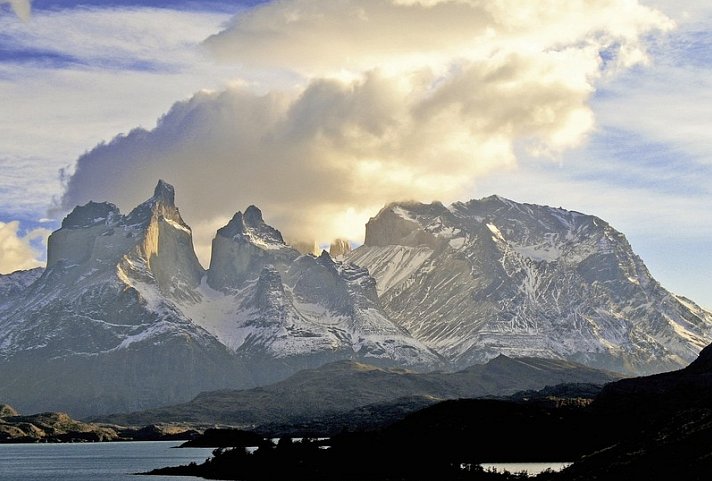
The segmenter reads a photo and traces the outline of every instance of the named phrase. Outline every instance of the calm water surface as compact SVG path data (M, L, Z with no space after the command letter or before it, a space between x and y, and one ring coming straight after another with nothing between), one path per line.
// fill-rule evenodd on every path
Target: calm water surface
M149 481L186 481L193 478L166 476L135 476L130 473L149 471L155 468L188 463L192 461L201 462L211 455L212 449L198 448L172 449L182 442L132 442L57 444L0 444L0 481Z
M555 471L559 471L571 465L571 462L530 462L526 463L483 463L479 465L486 469L493 469L499 472L507 471L511 473L527 472L530 475L536 475L548 469Z

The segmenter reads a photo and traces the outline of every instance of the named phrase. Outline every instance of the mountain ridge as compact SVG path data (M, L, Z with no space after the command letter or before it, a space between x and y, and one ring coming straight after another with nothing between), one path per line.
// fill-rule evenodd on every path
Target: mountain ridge
M583 381L602 384L619 379L619 375L590 368L566 361L546 360L530 358L512 358L501 356L483 365L476 365L457 372L439 372L419 373L398 368L385 368L350 360L342 360L311 369L302 370L277 383L245 390L223 390L201 393L188 403L140 412L99 417L94 420L121 424L138 425L154 423L158 420L185 423L218 422L252 429L262 425L308 421L325 416L333 415L379 403L393 402L406 397L437 400L508 395L527 389L540 389L546 386Z
M603 368L634 374L652 373L683 367L711 340L712 315L695 304L667 292L653 279L641 259L635 255L624 236L598 217L558 208L517 203L495 195L479 200L457 202L448 207L438 202L427 204L413 202L388 204L366 224L366 243L348 254L346 260L366 267L376 279L385 312L417 338L460 367L489 359L500 353L570 359ZM429 295L435 287L440 296Z
M595 216L492 197L453 204L390 203L367 223L366 244L352 251L346 242L334 243L335 260L326 252L304 255L285 242L279 230L265 223L261 211L253 205L238 213L214 236L210 268L204 269L195 256L191 230L176 207L174 187L161 180L150 198L124 216L114 204L92 202L75 208L48 240L48 268L0 277L0 398L27 411L63 410L79 416L141 409L188 401L200 392L224 388L247 388L279 381L300 370L342 359L416 371L455 370L489 361L500 354L569 360L609 370L633 373L657 372L687 364L712 337L712 315L693 303L673 297L654 280L621 234Z

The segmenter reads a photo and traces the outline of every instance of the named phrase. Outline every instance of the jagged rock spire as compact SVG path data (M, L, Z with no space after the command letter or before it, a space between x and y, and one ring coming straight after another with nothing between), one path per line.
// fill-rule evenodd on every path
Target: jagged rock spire
M245 210L244 217L245 221L247 225L253 226L257 226L264 223L261 210L257 206L251 205Z
M330 244L329 253L331 257L335 258L341 257L349 253L352 249L350 244L348 240L342 239L336 239Z
M228 224L218 230L217 235L235 240L239 242L245 242L263 246L271 245L273 247L286 246L284 240L280 231L265 223L262 216L261 210L252 204L243 213L239 211L235 214Z
M75 207L63 220L61 226L63 228L82 228L109 222L116 216L120 215L119 209L113 204L107 202L99 203L91 201L84 205Z
M174 187L163 180L159 180L154 190L153 196L135 208L124 217L114 204L92 202L75 208L62 222L62 228L52 233L48 241L48 268L62 261L68 266L92 266L92 272L99 272L105 269L114 270L118 264L121 275L140 277L142 282L157 282L162 290L180 296L182 291L174 285L195 286L200 283L204 271L197 258L193 247L191 230L183 221L175 204L175 192Z
M157 184L154 190L154 194L152 198L157 201L173 206L175 205L175 191L174 187L170 184L161 179L160 179Z
M237 212L228 224L218 230L212 244L212 252L210 266L208 273L208 284L215 289L226 290L237 288L246 280L256 278L264 266L273 265L280 270L299 255L297 251L286 244L279 230L265 223L260 209L251 204L244 212Z
M148 224L153 216L161 216L165 218L176 222L185 227L187 226L181 217L178 209L175 204L175 190L173 186L162 180L159 180L154 190L153 196L132 210L126 217L126 223L130 225Z

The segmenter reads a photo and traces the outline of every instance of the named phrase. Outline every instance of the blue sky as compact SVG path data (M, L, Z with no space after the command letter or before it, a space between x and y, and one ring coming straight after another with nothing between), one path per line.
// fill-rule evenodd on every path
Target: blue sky
M519 201L557 206L597 215L624 233L657 279L670 290L712 308L712 135L712 7L698 1L588 2L576 12L563 0L510 4L503 11L438 0L425 7L410 0L373 0L336 2L296 0L279 2L169 1L86 1L38 0L31 3L15 0L0 5L0 273L42 263L45 237L73 204L92 199L114 201L124 210L148 195L157 175L175 184L182 212L193 228L203 263L213 232L237 210L258 202L268 219L293 239L326 242L337 235L361 241L363 223L386 201L405 199L455 201L497 194Z

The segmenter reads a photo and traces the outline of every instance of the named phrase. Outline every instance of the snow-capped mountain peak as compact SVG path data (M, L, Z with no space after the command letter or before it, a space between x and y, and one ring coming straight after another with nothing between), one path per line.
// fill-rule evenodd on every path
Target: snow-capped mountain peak
M624 236L598 217L558 208L519 203L497 196L444 206L440 203L424 204L412 202L389 204L367 223L365 244L346 256L349 261L367 268L375 278L386 313L417 338L461 367L489 359L499 354L565 358L608 369L638 374L677 368L693 360L701 348L712 340L712 316L693 304L686 305L655 282L640 258L635 255Z
M249 206L244 213L238 211L227 224L218 230L212 244L212 253L207 282L212 288L223 291L239 289L246 281L257 278L263 267L270 265L282 272L286 271L288 265L299 256L299 252L285 243L280 232L264 222L261 211L256 206Z
M242 243L249 243L259 248L267 250L272 249L280 249L287 246L280 232L264 222L261 210L252 204L246 209L244 214L238 211L233 217L228 224L216 231L218 235Z
M160 178L154 190L154 194L152 198L154 201L163 203L171 206L175 206L175 191L174 187L166 182Z
M120 215L119 209L113 204L106 202L100 203L90 202L82 206L75 207L63 220L61 224L61 228L69 228L73 229L89 227L100 224L110 225L114 223Z
M136 228L147 227L154 220L160 219L171 224L174 228L190 232L190 228L183 220L178 209L175 204L175 191L173 186L160 179L154 190L153 196L135 208L124 218L123 223L128 226L132 226Z

